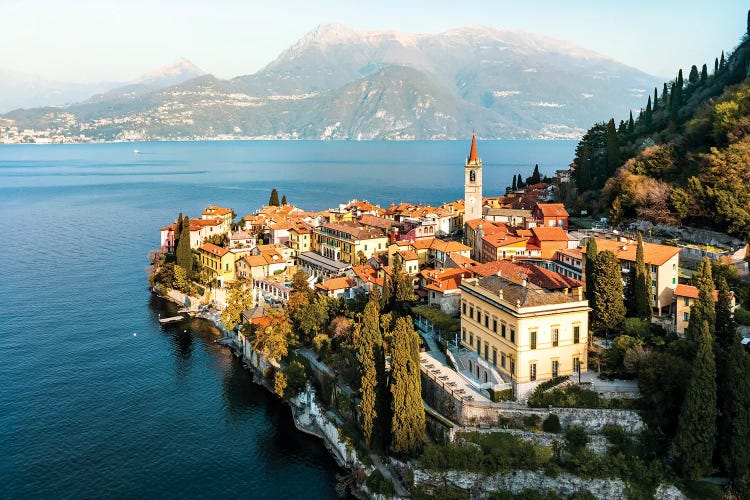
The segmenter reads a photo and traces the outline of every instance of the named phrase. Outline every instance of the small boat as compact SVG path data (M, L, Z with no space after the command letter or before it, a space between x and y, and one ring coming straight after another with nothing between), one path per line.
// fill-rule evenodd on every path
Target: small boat
M162 324L166 324L179 321L183 319L183 316L173 316L171 317L163 318L159 318L159 322Z
M140 154L140 151L138 149L134 149L133 152L135 154Z

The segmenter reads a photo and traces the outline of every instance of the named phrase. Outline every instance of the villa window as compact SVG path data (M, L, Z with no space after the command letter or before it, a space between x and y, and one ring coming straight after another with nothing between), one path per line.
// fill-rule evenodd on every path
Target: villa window
M488 342L485 342L484 345L484 358L487 360L489 360L489 346Z
M537 369L536 363L531 363L530 366L529 374L530 378L531 381L535 381L537 377L537 372L536 367Z
M474 340L473 333L470 332L469 335L469 345L473 347Z
M658 272L658 270L657 266L652 265L651 268L651 273L655 273L654 274Z
M689 320L689 312L684 312L683 314L683 318L685 322L688 322Z
M497 333L497 320L495 319L493 319L493 328L492 328L494 333Z
M511 357L510 359L510 371L511 375L515 375L515 362Z
M690 306L690 301L689 297L685 297L684 300L684 305L686 306Z
M488 316L485 312L484 323L485 328L488 328L489 320Z
M497 350L494 346L492 349L492 362L494 366L497 366Z
M552 362L552 376L553 378L558 376L559 362L560 361L554 360Z
M530 334L530 349L536 349L537 345L537 331L531 331Z
M515 330L512 328L510 328L510 342L515 343Z
M462 303L462 314L465 315L466 315L466 303Z
M482 344L481 339L480 337L477 337L476 350L478 355L481 356L481 348Z
M470 306L469 311L469 316L472 320L474 317L474 311L473 306Z
M506 336L506 325L507 324L503 323L501 325L501 335L504 339Z
M466 342L466 330L464 327L462 330L462 341Z
M553 347L557 347L559 344L559 329L557 328L553 328L552 333L552 343Z
M580 326L576 325L573 328L573 340L574 344L576 344L580 343Z
M500 357L501 361L501 366L504 370L506 367L506 358L504 354L502 352Z

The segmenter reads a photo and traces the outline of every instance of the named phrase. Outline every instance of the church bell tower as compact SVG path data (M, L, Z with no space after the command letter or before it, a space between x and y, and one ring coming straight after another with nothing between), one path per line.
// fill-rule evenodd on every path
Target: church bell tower
M477 153L476 137L473 133L470 152L465 165L465 207L464 222L482 218L482 163Z

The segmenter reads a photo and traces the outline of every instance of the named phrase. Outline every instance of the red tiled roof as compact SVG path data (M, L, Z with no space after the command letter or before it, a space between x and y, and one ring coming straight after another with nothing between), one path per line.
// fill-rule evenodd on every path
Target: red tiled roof
M211 243L204 243L199 249L219 257L222 257L228 253L229 251L227 248L221 247Z
M318 288L325 291L332 291L350 288L356 286L356 282L352 278L348 277L341 277L337 278L333 278L314 285Z
M699 295L699 291L697 287L690 285L678 284L673 292L676 297L687 297L697 299ZM718 301L718 290L714 290L712 294L714 303Z
M612 252L620 259L635 262L636 258L637 242L633 241L623 242L612 240L596 238L597 252L608 250ZM644 259L646 263L654 265L661 266L676 255L680 253L681 248L672 246L643 242L644 254Z
M556 203L551 203L545 204L540 202L537 206L544 217L568 217L569 215L564 206L564 204Z
M541 241L568 241L568 236L564 229L560 227L535 227L531 228L531 232Z
M477 151L476 138L475 134L472 134L472 140L471 144L470 151L467 161L468 163L477 162L479 160Z

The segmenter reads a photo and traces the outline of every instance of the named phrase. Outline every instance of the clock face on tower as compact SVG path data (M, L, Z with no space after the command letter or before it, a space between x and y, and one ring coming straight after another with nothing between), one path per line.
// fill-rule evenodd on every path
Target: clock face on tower
M474 203L475 199L473 196L471 198L470 196L468 200L469 202L470 203Z

